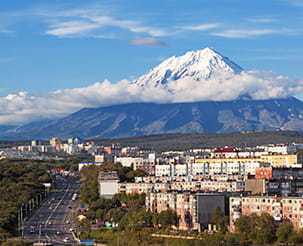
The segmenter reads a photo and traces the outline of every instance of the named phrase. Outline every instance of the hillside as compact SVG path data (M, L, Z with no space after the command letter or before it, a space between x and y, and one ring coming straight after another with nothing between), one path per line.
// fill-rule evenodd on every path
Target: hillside
M137 146L143 149L152 149L156 151L177 150L184 150L194 148L209 148L229 146L238 147L248 147L269 144L292 143L303 143L303 132L289 131L262 131L258 132L249 132L221 133L217 134L211 133L173 134L163 134L155 135L113 139L95 139L91 141L101 145L109 145L113 143L119 143L125 146Z

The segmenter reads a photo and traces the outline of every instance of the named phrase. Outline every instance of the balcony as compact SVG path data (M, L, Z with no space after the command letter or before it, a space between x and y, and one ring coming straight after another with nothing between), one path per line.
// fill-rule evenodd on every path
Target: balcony
M237 219L241 217L241 212L237 211L233 213L233 218L236 219Z

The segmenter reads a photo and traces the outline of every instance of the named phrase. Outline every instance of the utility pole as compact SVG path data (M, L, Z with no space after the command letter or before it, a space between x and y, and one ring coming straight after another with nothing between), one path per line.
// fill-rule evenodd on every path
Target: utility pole
M18 209L18 216L17 214L18 220L18 227L19 233L21 236L21 228L20 217L21 217L20 213L20 209Z
M38 242L40 245L41 239L41 226L39 224L39 237Z
M22 239L24 236L24 228L22 227L24 227L23 212L23 208L24 204L22 204L20 210L20 227Z

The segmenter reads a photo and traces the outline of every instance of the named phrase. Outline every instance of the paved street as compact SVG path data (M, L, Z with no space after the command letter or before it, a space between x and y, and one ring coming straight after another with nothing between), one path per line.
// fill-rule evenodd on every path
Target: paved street
M67 178L57 177L57 189L51 196L37 211L29 220L25 222L24 227L23 234L25 238L34 243L50 243L53 245L76 244L77 242L73 237L71 230L74 228L73 219L73 214L77 201L72 199L74 194L78 192L79 182L71 178Z

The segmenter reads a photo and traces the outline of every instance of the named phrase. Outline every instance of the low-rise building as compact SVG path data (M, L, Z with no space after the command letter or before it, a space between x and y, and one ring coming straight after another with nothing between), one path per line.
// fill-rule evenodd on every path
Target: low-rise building
M94 165L99 166L100 166L104 163L100 162L82 162L78 164L78 171L80 171L83 167L88 166Z
M99 197L102 198L112 198L117 192L118 194L118 184L119 180L118 173L115 171L111 171L113 172L99 172L98 179Z

